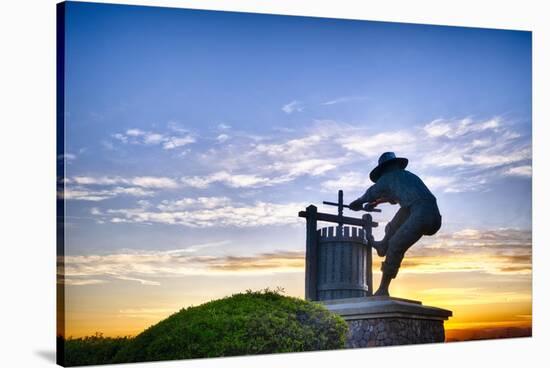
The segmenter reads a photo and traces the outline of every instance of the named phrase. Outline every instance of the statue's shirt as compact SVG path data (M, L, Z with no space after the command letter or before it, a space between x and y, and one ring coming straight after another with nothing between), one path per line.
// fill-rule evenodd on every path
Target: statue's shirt
M383 174L374 185L371 186L362 197L365 202L372 202L382 198L398 203L402 207L409 207L415 202L421 200L429 200L435 202L436 198L430 191L420 178L414 174L406 170L395 170Z

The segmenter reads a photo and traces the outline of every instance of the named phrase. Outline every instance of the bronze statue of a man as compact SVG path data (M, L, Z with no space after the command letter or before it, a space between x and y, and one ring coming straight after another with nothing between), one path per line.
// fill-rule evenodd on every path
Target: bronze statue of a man
M408 159L395 156L394 152L384 152L378 160L378 166L371 171L370 178L374 183L362 196L350 203L350 209L355 210L360 210L365 202L374 207L381 203L388 202L392 204L399 204L400 208L392 220L386 225L384 238L380 241L375 241L372 237L368 240L376 250L379 256L386 257L382 265L382 279L379 287L374 296L388 296L390 282L397 274L406 251L424 235L433 235L441 228L441 217L435 197L419 177L405 169L408 163Z

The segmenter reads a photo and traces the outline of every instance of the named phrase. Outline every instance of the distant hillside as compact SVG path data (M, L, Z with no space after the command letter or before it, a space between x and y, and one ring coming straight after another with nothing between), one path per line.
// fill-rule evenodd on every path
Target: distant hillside
M345 321L339 316L330 312L323 306L300 299L281 295L277 292L266 290L261 292L247 292L182 310L146 330L134 338L116 339L98 337L83 339L70 339L65 341L65 366L81 365L134 362L243 355L322 350L344 348L347 329Z
M478 328L466 329L446 330L446 342L465 341L506 338L527 337L532 337L532 327L496 327L494 328Z

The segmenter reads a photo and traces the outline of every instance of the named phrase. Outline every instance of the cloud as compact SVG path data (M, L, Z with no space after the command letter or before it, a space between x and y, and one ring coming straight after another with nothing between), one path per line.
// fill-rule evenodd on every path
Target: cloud
M190 136L186 136L188 137L168 137L162 141L163 143L163 147L165 150L169 150L184 146L195 142L194 138Z
M377 157L382 153L388 151L396 151L396 148L403 151L411 149L414 145L418 143L418 138L410 132L404 131L395 131L393 132L385 132L374 134L360 134L343 136L339 137L337 141L345 148L350 151L361 154L367 157Z
M427 139L421 140L425 150L420 149L422 165L443 168L472 168L478 170L491 169L506 166L510 167L524 166L526 162L530 161L532 157L530 136L523 136L510 129L510 124L505 124L499 116L488 120L480 120L476 121L470 118L458 120L449 120L437 119L423 126L423 132L427 134Z
M294 100L289 103L283 105L281 109L286 113L289 114L296 112L301 112L304 110L304 106L302 102L295 100Z
M523 166L511 167L505 171L505 175L512 176L526 177L530 178L532 175L532 167L529 165L525 165Z
M450 233L442 233L430 238L423 238L419 244L412 247L408 252L404 260L403 265L405 272L427 273L450 272L483 272L491 274L507 274L530 275L532 268L532 238L530 230L505 228L497 229L477 229L468 228Z
M449 188L456 183L456 179L452 177L444 176L426 176L422 178L424 182L431 190L434 190Z
M324 159L297 159L294 161L282 161L273 163L271 167L274 171L284 173L282 176L274 178L275 183L280 183L292 180L300 176L308 175L311 176L319 176L336 169L338 167L338 163L343 161L342 159L334 158L328 158Z
M285 203L281 204L258 201L251 204L236 203L225 197L200 197L198 198L184 198L176 200L163 200L155 207L144 207L109 209L96 214L101 221L115 223L141 223L150 224L157 223L183 226L196 228L219 227L251 227L273 225L290 225L300 223L297 214L302 207L304 203Z
M180 277L192 275L206 275L265 274L295 272L304 272L304 253L302 249L290 250L280 250L246 255L240 254L204 255L200 250L208 247L226 245L227 241L193 245L183 249L161 250L124 250L110 254L76 255L59 258L60 266L58 272L65 284L74 286L98 284L120 280L133 281L145 285L153 286L162 284L162 278ZM427 244L424 239L408 251L402 265L401 273L437 274L442 273L465 273L474 272L484 274L522 276L531 276L531 234L529 230L513 229L464 229L453 233L445 233ZM441 290L431 290L430 293L441 293ZM381 259L375 258L377 264ZM374 272L378 272L375 264Z
M69 286L82 286L93 285L104 284L108 282L109 281L98 279L83 279L73 278L75 279L69 278L70 279L64 278L60 278L58 283L63 284Z
M139 283L142 285L154 286L158 286L161 285L160 282L147 280L142 279L138 278L123 276L116 276L117 279L129 281L134 281Z
M196 198L185 198L177 200L164 200L156 207L162 211L175 211L201 208L205 209L209 209L226 206L232 204L232 201L227 197L200 197Z
M178 182L172 178L164 177L142 176L126 178L117 176L116 177L100 176L96 177L90 176L76 176L65 179L65 187L63 191L59 193L59 197L68 200L100 201L122 195L138 197L145 197L154 195L157 190L170 189L174 189L179 186Z
M134 185L141 187L149 188L162 189L171 189L179 187L177 181L171 178L165 177L142 176L140 177L136 177L129 179L129 182Z
M434 155L423 157L422 164L426 166L430 165L443 168L460 166L465 167L492 168L507 165L516 165L531 159L531 147L515 148L511 148L511 151L507 153L498 149L490 148L481 150L472 145L452 148L448 146L446 150L441 149L436 151Z
M168 277L179 277L193 275L224 275L240 273L257 274L265 274L303 271L304 263L304 251L295 251L283 250L257 254L249 256L234 256L230 255L212 256L187 254L172 250L162 251L142 250L134 251L126 250L118 253L97 255L86 255L66 256L57 260L64 263L64 267L58 267L58 273L61 282L66 285L77 286L108 283L115 280L134 281L146 286L156 286L161 285L161 281L155 281Z
M329 192L334 192L341 189L345 191L349 191L366 190L372 183L369 178L367 174L356 172L347 172L342 174L339 178L335 179L328 180L321 183L323 189Z
M144 145L161 145L163 149L170 150L188 145L195 142L195 138L186 131L186 130L170 125L172 131L178 133L178 135L161 133L141 130L136 128L126 130L126 133L117 133L112 135L113 138L125 144Z
M479 244L483 244L485 246L493 246L497 244L501 246L506 245L510 245L511 247L515 247L519 244L530 245L532 241L532 234L530 230L508 228L486 229L466 228L455 232L439 235L438 238L443 239L450 239L467 241L476 246ZM472 243L472 239L477 242Z
M325 135L313 133L300 138L291 139L281 143L262 143L254 146L254 151L260 154L265 154L269 156L273 156L280 157L281 155L288 156L294 156L304 153L325 141L327 137Z
M189 175L182 179L185 184L197 188L205 188L214 183L221 183L232 188L261 188L291 182L301 177L322 177L337 171L339 167L364 159L343 147L335 140L349 132L349 127L330 125L324 122L316 122L314 126L307 129L307 134L296 136L293 130L294 137L287 139L282 139L276 135L259 140L255 140L249 137L241 136L237 139L233 140L231 145L226 145L211 149L199 156L199 162L202 167L212 168L212 172L205 175ZM279 133L286 137L287 133Z
M227 130L231 129L231 126L229 124L221 123L217 125L217 128L220 130Z
M67 200L100 201L122 195L135 196L137 197L152 196L155 192L136 187L116 187L108 189L97 190L93 190L80 186L75 186L73 187L67 187L62 191L58 193L58 197Z
M205 262L210 270L217 271L242 271L261 270L273 272L274 271L281 271L281 269L299 270L304 268L304 251L278 251L274 252L263 253L252 256L229 256L206 259Z
M220 150L211 150L201 157L205 160L203 165L209 167L215 167L232 168L231 172L227 170L221 170L205 175L185 176L181 180L185 185L197 188L206 188L214 183L221 183L232 188L254 188L267 187L292 181L301 176L320 176L336 169L339 165L349 160L337 145L330 148L330 134L321 134L313 134L303 137L275 143L254 142L230 147L225 147Z
M293 181L303 176L321 177L321 189L327 190L339 187L355 190L370 182L364 179L372 167L376 166L378 156L384 151L394 151L397 155L409 157L411 170L426 179L432 189L444 193L453 193L488 190L492 182L504 176L526 174L526 169L513 169L531 164L531 143L529 135L521 135L513 130L514 124L497 117L489 119L439 119L407 129L379 131L374 131L366 127L333 121L317 121L300 131L294 131L291 138L284 139L289 133L281 133L282 137L272 136L256 141L244 137L218 149L212 149L201 155L201 166L218 169L206 175L187 176L183 180L187 185L198 188L207 188L210 184L218 182L234 188L250 187L255 189ZM231 176L242 175L235 183L228 179L230 171Z
M208 146L205 151L198 153L192 158L201 172L195 173L191 170L177 180L178 185L204 190L217 183L233 189L258 189L291 182L304 177L319 177L320 190L332 190L339 188L350 190L362 190L369 184L368 173L377 163L378 156L384 151L394 151L399 156L409 157L410 169L424 179L432 191L443 193L455 193L490 190L491 184L502 177L517 176L528 177L532 154L530 136L517 133L513 128L514 124L497 116L489 119L438 119L406 129L377 131L358 125L352 125L334 121L316 121L308 127L288 133L280 132L270 136L258 137L240 132L233 132L230 144ZM149 133L138 129L130 129L123 135L125 140L142 139ZM129 186L134 184L107 177L102 184L111 185ZM215 140L226 143L230 136L222 131ZM97 200L103 197L100 192L89 196ZM159 141L156 135L152 140Z
M345 97L340 97L335 99L324 102L322 105L332 105L349 102L356 101L366 100L369 98L366 96L343 96Z
M474 121L470 118L466 118L458 120L452 120L436 119L423 127L424 131L431 137L441 137L454 138L476 132L481 132L488 130L498 131L501 124L500 118L496 117L491 119L482 121Z
M131 185L146 188L164 189L169 188L176 188L178 185L177 181L171 178L167 177L140 176L127 178L116 176L112 177L106 176L92 177L94 176L76 176L67 178L67 183L73 183L79 185L101 185L105 186L116 185Z
M463 174L453 176L421 175L422 179L431 191L445 193L483 192L489 189L488 183L493 179L494 175L487 173L480 175L472 174L466 179Z
M219 134L216 138L216 139L219 143L223 143L229 139L230 138L229 135L225 134Z
M460 180L476 177L483 179L492 179L503 175L482 170L524 166L530 161L532 155L530 137L521 135L512 130L510 123L504 122L499 116L486 120L476 120L469 118L454 120L437 119L423 126L406 130L388 131L373 133L366 130L352 129L346 126L332 129L335 133L334 140L347 150L363 156L375 164L374 160L384 151L394 151L399 156L407 156L410 160L411 164L422 169L434 178L439 176L436 185L453 176L455 184ZM446 175L435 174L434 169L446 169ZM517 168L508 173L520 173Z
M323 128L318 128L312 133L303 137L291 139L280 143L263 143L255 144L248 157L258 158L261 162L258 167L271 175L272 179L275 183L282 183L293 180L301 176L321 176L336 169L342 164L349 162L350 156L346 155L338 145L333 144L333 136L330 130L323 131Z
M221 171L205 176L196 176L182 177L181 181L184 185L197 188L206 188L213 183L219 182L233 188L253 188L265 186L269 186L275 183L277 181L273 181L268 177L262 177L257 175L237 174L231 174L226 171Z

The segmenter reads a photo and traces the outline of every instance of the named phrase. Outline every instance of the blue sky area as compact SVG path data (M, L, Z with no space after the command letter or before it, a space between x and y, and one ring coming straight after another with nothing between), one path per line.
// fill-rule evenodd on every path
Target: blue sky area
M312 203L336 199L337 189L344 189L346 202L360 196L371 183L367 176L381 153L388 150L410 159L409 169L423 178L438 199L444 222L439 239L449 246L462 234L468 238L489 231L522 235L530 247L531 211L531 32L172 9L78 3L66 4L66 174L67 254L75 257L68 265L67 279L75 285L103 284L115 278L145 285L160 274L166 277L220 270L246 269L246 262L265 262L276 258L282 268L291 267L304 250L305 228L297 212ZM374 216L384 224L395 211L395 206L382 205L383 212ZM119 263L121 254L141 259L133 268ZM99 260L93 273L88 266L95 260ZM335 208L320 207L328 213Z

